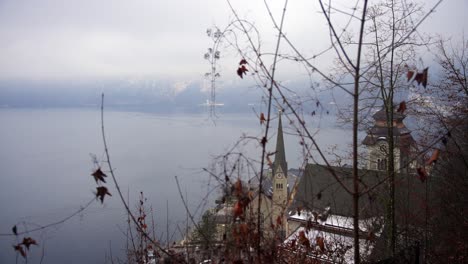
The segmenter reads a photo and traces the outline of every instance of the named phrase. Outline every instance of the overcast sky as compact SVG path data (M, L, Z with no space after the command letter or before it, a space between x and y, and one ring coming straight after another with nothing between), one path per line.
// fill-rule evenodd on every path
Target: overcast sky
M226 2L222 0L83 0L76 1L66 0L0 0L0 35L2 46L0 50L0 80L61 80L87 78L145 77L160 78L194 79L201 78L207 67L203 55L210 43L205 33L207 27L215 25L224 27L233 17ZM286 19L286 34L297 43L303 52L311 54L328 45L324 18L319 13L315 1L295 0L290 2ZM452 36L459 36L468 30L468 24L465 13L468 9L468 0L445 0L423 25L420 30ZM274 34L262 1L256 0L232 0L233 3L241 16L255 22L263 34L262 39L266 47L274 41ZM275 0L272 6L277 17L281 9L282 1ZM424 1L427 8L435 4L436 0ZM226 59L224 69L230 70L231 61ZM342 1L341 6L349 5L352 1Z

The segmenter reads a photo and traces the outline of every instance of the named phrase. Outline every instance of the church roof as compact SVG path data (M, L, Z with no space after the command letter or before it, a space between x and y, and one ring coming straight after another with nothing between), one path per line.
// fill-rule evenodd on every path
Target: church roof
M281 117L281 111L279 114L278 129L277 133L276 150L275 158L273 166L273 173L275 174L279 167L280 169L281 167L282 172L286 174L287 174L287 165L285 151L283 135L283 131Z
M331 207L331 212L336 215L349 216L353 216L353 202L352 195L345 190L338 182L333 175L331 171L333 170L341 182L351 191L353 187L352 168L342 167L333 167L327 168L326 166L315 164L307 164L304 174L297 187L297 192L294 200L291 206L291 210L296 210L299 208L306 210L323 210L327 207ZM369 217L382 215L381 206L376 206L378 203L374 193L382 192L385 185L383 184L368 195L361 197L360 201L361 217ZM376 184L385 177L385 172L369 170L359 170L360 178L360 190L370 187Z
M321 212L329 206L332 214L344 216L353 216L353 197L338 182L330 171L334 171L339 180L350 190L353 190L353 185L352 168L344 167L329 167L317 164L308 164L302 177L297 187L297 191L289 210L293 212L299 209ZM398 221L402 222L407 221L415 223L424 220L424 208L421 207L420 202L425 194L425 184L420 181L416 175L412 174L402 174L400 173L395 175L395 181L397 185L395 196L396 200L395 205L397 210L396 214ZM359 169L359 188L361 192L369 188L374 188L366 194L360 196L359 203L360 219L381 216L385 214L386 205L389 199L387 175L385 171L380 171L363 169ZM410 212L411 218L408 217Z

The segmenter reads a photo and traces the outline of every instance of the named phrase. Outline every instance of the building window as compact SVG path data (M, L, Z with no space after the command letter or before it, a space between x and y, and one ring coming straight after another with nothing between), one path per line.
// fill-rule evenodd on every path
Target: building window
M377 169L380 170L386 170L387 166L387 162L386 159L377 159Z
M283 189L283 184L281 183L276 183L276 189Z

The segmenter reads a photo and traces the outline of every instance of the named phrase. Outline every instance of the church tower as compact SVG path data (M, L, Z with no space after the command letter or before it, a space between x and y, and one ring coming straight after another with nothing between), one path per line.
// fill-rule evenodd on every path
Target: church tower
M285 211L287 204L288 196L287 165L285 153L283 134L282 124L281 119L281 113L280 111L279 116L275 158L273 165L272 176L272 185L273 190L272 195L272 217L273 223L278 224L278 216L281 220L282 226L281 230L284 236L285 227L284 227L286 222L285 215Z
M368 162L367 169L374 170L386 170L388 162L388 151L389 153L387 135L387 121L385 109L383 108L376 113L375 113L373 117L375 121L374 126L369 131L363 142L363 144L367 146L368 152ZM409 168L415 167L415 163L408 164L414 144L414 140L409 129L407 129L403 121L406 116L403 114L397 112L393 114L393 125L394 147L395 169L404 172Z

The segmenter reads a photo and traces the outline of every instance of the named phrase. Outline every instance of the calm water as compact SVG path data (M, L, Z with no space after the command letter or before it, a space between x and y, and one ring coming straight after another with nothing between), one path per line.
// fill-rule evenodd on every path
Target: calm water
M0 115L0 233L9 233L13 225L17 224L20 231L59 220L75 211L92 199L95 183L90 174L93 168L90 153L95 154L100 161L104 159L100 130L100 115L98 110L68 109L40 110L22 109L2 109ZM129 190L132 209L136 207L139 192L143 191L153 207L157 226L157 235L165 240L166 220L166 200L169 204L169 223L171 238L178 239L180 234L176 227L185 227L185 214L174 178L175 174L179 177L183 191L187 193L190 207L194 209L213 187L213 183L201 168L210 166L214 156L225 153L242 135L258 136L263 132L254 115L222 115L215 125L203 115L190 115L184 114L164 115L109 111L105 118L109 149L118 180L125 193ZM63 224L30 235L38 240L41 246L32 248L29 263L39 263L43 249L45 263L102 263L111 246L113 256L124 257L126 214L110 179L107 185L113 196L102 204L95 202L82 213ZM286 147L289 167L296 168L301 164L299 139L285 134ZM15 237L0 236L0 263L14 263L16 255L11 246L16 242ZM338 129L322 128L319 138L324 145L338 144L347 137ZM256 158L260 150L258 144L241 146L244 152Z

